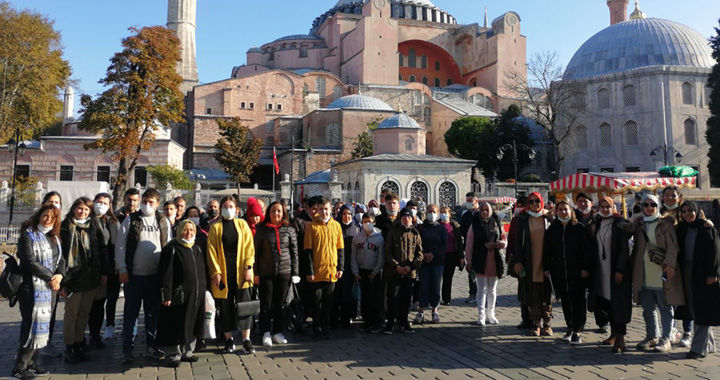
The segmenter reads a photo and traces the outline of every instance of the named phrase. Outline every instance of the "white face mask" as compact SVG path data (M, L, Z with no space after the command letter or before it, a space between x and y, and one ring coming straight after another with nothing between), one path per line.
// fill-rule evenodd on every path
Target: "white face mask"
M189 220L197 226L199 226L200 220L200 218L196 217L192 218L188 218L188 220Z
M173 220L176 218L177 213L176 212L172 212L174 213L170 213L168 216L168 219Z
M570 221L571 219L570 217L566 218L562 218L558 216L558 220L562 222L562 223L566 223Z
M466 202L465 204L465 208L468 210L472 210L474 205L474 203L472 202Z
M678 208L679 204L680 203L677 203L675 204L671 206L672 205L663 204L666 209L669 210L674 210Z
M96 215L101 216L106 214L109 209L109 206L102 203L95 203L94 206Z
M604 218L608 218L612 216L612 212L607 213L607 214L601 211L598 213Z
M194 236L192 239L188 239L182 238L181 239L182 242L189 245L190 244L194 244L195 240Z
M449 220L449 215L446 213L441 213L439 217L441 221L445 222Z
M582 210L579 211L584 214L588 214L592 211L592 207L590 206L589 205L586 209Z
M364 230L368 232L372 232L374 229L374 223L367 222L369 223L364 223L363 226Z
M413 218L417 216L417 210L415 209L410 209L411 213L413 217Z
M373 215L377 216L381 213L380 212L379 208L375 207L371 207L370 209L369 207L369 213L371 213Z
M436 222L438 218L438 214L436 213L428 213L426 218L428 222L433 223L435 223Z
M59 210L63 209L62 208L61 204L58 203L54 203L53 206L54 206Z
M235 208L224 208L221 210L222 216L225 219L231 219L235 217Z
M52 230L53 226L47 227L41 224L37 224L37 229L40 233L45 234L49 233Z
M362 220L362 218L364 214L362 213L356 213L354 217L357 222L361 222Z
M142 214L146 216L149 216L155 213L156 209L155 208L144 203L140 203L139 208Z
M76 224L86 224L89 220L90 218L79 219L73 218L73 220L75 223Z
M386 211L388 215L392 216L397 215L398 211L390 211L390 210L386 208Z

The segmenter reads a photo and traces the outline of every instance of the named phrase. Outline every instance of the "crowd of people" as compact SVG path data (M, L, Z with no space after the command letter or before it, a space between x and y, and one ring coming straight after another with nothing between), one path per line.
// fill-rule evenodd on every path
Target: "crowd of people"
M41 207L22 226L17 253L24 279L17 296L21 316L20 343L12 376L21 380L48 374L36 361L40 350L51 354L58 300L64 299L63 331L64 361L74 363L90 360L90 348L100 350L116 335L115 314L121 288L125 298L121 333L124 365L133 363L139 313L143 309L146 354L173 367L198 360L194 353L205 348L205 337L214 335L225 353L254 353L251 332L258 328L264 348L288 343L283 333L290 324L300 330L309 316L314 339L329 339L333 330L349 326L353 320L362 319L361 332L414 334L413 325L441 322L440 306L453 303L451 289L455 268L468 273L471 301L477 304L477 325L499 324L496 308L498 280L507 275L517 278L522 321L518 327L533 336L552 336L553 300L560 299L566 326L562 341L578 345L590 310L599 329L610 334L601 344L611 346L614 353L624 353L633 302L642 306L647 335L635 346L642 350L668 351L676 335L676 319L684 332L679 345L690 348L687 358L701 358L716 350L711 327L720 325L720 284L720 241L714 224L694 202L684 202L677 187L667 187L659 197L651 194L638 198L630 220L620 215L611 196L595 199L581 192L571 203L563 199L550 206L538 192L518 198L508 233L491 205L469 192L462 211L425 203L421 199L401 200L393 192L383 191L380 202L335 204L321 195L308 198L295 211L283 200L266 204L251 197L242 211L239 201L231 196L209 202L204 210L188 205L182 197L161 204L157 190L127 190L120 209L112 211L112 196L105 193L75 199L63 218L60 193L46 193ZM217 308L212 335L206 329L207 293ZM287 295L295 295L295 308L290 313ZM720 208L717 203L711 219L720 218Z

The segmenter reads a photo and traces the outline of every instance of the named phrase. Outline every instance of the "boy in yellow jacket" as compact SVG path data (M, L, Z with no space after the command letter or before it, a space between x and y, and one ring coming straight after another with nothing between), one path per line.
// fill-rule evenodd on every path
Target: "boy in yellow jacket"
M341 227L339 223L331 218L331 204L329 199L321 197L317 210L317 214L305 231L304 242L304 251L308 284L310 289L308 293L312 298L311 304L312 310L314 335L316 339L329 338L328 326L331 312L335 282L343 276L344 258L344 245Z

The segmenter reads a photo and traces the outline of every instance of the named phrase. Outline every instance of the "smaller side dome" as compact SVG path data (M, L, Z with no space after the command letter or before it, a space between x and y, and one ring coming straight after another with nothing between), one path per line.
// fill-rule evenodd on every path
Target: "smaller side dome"
M413 119L402 112L399 112L382 121L376 129L393 129L397 128L406 129L422 129L418 123Z
M364 110L387 111L393 111L393 108L382 100L369 96L357 94L353 94L339 98L326 107L329 109L353 109Z

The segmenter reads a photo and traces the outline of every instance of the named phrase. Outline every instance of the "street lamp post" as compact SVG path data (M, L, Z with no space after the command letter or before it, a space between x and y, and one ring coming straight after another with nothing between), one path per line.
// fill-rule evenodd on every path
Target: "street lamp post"
M27 147L24 141L20 142L20 128L18 127L15 131L15 136L8 143L8 149L12 154L14 151L13 169L12 167L11 196L10 201L9 220L8 225L11 227L12 223L15 205L15 196L16 176L18 153L21 157L25 154Z
M518 168L517 170L518 162L518 148L522 148L524 150L528 152L528 156L531 160L535 158L536 152L530 147L526 145L522 144L517 145L515 140L513 140L512 144L506 144L498 149L496 156L500 162L502 159L506 151L511 150L513 154L514 174L515 179L514 186L515 197L517 200L518 194Z
M655 161L657 157L657 154L661 152L663 154L663 158L665 166L669 165L668 157L670 154L675 153L674 157L676 162L680 163L683 159L683 155L678 151L675 148L667 146L667 144L663 144L656 147L652 150L650 154L649 154L653 161Z
M303 140L296 140L294 135L291 139L291 151L290 174L290 209L293 210L294 204L294 171L295 151L296 143L302 144L300 145L306 147L301 150L307 156L304 158L311 158L313 154L313 150L309 143ZM294 213L291 211L290 215L292 219ZM307 162L306 167L307 169Z

